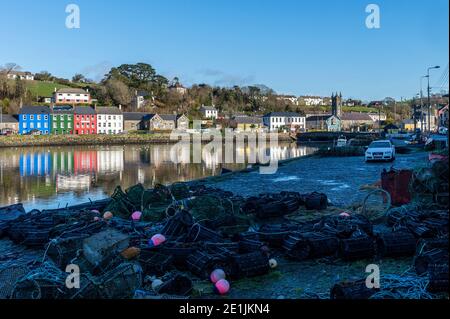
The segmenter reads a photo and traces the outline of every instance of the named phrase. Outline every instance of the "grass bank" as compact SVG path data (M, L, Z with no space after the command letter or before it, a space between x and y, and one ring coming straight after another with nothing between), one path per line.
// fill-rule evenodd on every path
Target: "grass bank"
M16 147L39 146L64 146L87 145L114 145L137 144L160 144L175 143L178 141L170 139L170 133L154 133L150 134L132 134L110 135L38 135L34 136L30 135L22 135L0 136L0 147ZM288 134L279 134L279 141L292 141ZM208 140L203 141L208 143Z

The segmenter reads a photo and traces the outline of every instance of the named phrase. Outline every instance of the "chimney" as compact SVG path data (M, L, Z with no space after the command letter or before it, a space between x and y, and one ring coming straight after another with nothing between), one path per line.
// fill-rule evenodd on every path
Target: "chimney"
M119 104L119 110L122 110L122 106L123 105Z

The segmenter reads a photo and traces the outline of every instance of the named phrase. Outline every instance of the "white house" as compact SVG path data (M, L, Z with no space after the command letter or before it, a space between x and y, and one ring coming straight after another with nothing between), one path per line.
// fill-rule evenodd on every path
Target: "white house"
M76 88L65 88L57 89L55 88L53 95L53 99L54 103L59 104L72 104L70 105L79 104L90 104L91 100L90 93L82 89Z
M288 128L292 131L303 130L306 128L306 117L294 112L272 112L263 116L263 122L265 126L269 128L270 131L276 131L281 128Z
M382 113L367 113L371 118L373 122L383 121L387 121L385 120L387 119L386 114Z
M322 105L324 104L324 100L322 97L318 96L301 96L300 99L302 99L304 102L306 106L315 106Z
M121 110L121 106L117 107L96 107L97 119L97 134L119 134L123 132L123 114Z
M11 71L7 74L7 78L10 79L14 80L18 78L22 80L30 80L30 81L34 80L34 75L30 72Z
M219 118L218 117L218 110L213 106L202 106L200 109L201 112L204 118L215 119Z

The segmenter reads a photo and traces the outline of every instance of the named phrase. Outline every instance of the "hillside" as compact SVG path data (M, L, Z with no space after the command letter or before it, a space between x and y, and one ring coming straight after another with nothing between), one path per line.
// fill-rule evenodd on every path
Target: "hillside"
M53 93L55 88L59 89L61 88L65 88L69 87L69 86L56 83L47 81L26 81L25 84L27 88L31 93L34 96L48 97L52 96Z

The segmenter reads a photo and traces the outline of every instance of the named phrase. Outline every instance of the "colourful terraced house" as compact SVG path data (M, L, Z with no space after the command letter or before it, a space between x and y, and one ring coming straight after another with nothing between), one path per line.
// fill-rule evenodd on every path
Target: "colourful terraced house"
M50 112L49 107L45 106L24 106L20 108L19 117L19 134L23 134L36 133L46 135L50 134L51 127Z
M74 122L74 111L72 107L62 106L58 106L53 108L51 115L51 134L59 135L64 134L73 134Z

